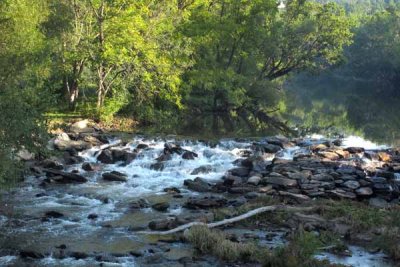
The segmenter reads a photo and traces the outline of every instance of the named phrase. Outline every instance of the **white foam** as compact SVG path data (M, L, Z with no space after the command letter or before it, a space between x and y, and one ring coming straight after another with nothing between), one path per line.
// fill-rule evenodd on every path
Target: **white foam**
M0 266L5 266L9 264L10 264L18 258L15 256L3 256L1 257L0 258Z
M194 160L188 160L182 159L181 155L173 154L171 160L164 162L164 169L161 171L151 170L150 167L153 163L156 163L155 159L161 154L164 148L164 141L150 140L144 140L141 138L136 138L126 146L125 149L133 150L139 143L144 143L150 146L150 149L143 150L136 159L126 166L121 166L118 164L104 165L103 172L116 171L124 173L128 175L128 181L125 183L104 183L100 175L94 180L79 186L81 188L88 187L95 187L98 193L116 200L122 200L129 197L162 192L165 187L182 187L184 180L196 178L190 173L196 168L206 165L211 165L214 171L205 175L197 175L207 179L215 180L221 177L226 171L234 166L232 162L240 157L240 152L250 143L241 143L230 140L225 140L213 149L199 142L183 142L182 148L195 152L199 156ZM92 149L90 153L81 153L86 161L95 162L94 156L97 152ZM172 142L173 140L166 140Z
M297 146L293 147L290 147L285 149L277 154L276 157L282 159L289 160L293 160L294 156L299 152L301 148ZM275 157L273 156L272 156L271 160Z
M361 137L355 136L349 136L345 138L344 137L342 144L342 146L346 148L349 147L361 147L367 150L371 150L386 149L389 147L385 145L379 145L370 141L367 140Z
M370 253L364 249L360 247L354 246L349 246L349 249L353 255L349 256L339 256L329 253L322 253L316 256L317 259L326 259L335 264L342 264L348 266L358 267L375 266L384 267L388 267L393 266L385 260L385 254L381 253Z

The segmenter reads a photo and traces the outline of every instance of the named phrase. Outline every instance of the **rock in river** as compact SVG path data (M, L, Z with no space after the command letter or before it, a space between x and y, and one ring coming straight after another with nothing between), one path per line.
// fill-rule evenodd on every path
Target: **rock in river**
M69 173L55 170L45 169L42 171L46 172L47 176L55 176L59 178L54 178L55 182L62 183L83 183L87 182L87 179L84 177L78 174L74 173Z
M204 174L209 173L213 171L213 167L210 165L205 165L201 166L195 169L191 172L191 175L197 175L202 173Z
M170 203L164 202L160 202L162 203L157 203L152 205L152 208L155 210L163 212L167 211L170 205L168 204Z
M225 205L227 201L225 198L221 197L217 197L209 196L210 197L198 198L191 198L185 203L185 207L191 209L201 209L216 208L221 207Z
M190 190L198 192L208 192L211 190L211 186L203 179L199 177L198 177L193 180L190 180L188 179L184 181L184 185L188 187Z
M97 160L104 164L113 164L114 162L112 152L109 150L105 150L101 151L101 152L97 158Z
M198 154L191 151L185 151L182 156L183 159L189 160L193 160L198 157Z
M114 171L107 173L103 173L102 175L103 179L107 181L111 181L126 182L127 180L127 175L116 171Z

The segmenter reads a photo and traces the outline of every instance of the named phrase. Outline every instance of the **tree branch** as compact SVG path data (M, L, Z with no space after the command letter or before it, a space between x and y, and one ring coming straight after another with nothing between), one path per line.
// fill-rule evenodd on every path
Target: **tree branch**
M196 225L203 225L209 228L213 228L225 225L230 224L246 219L265 212L281 211L283 210L293 212L306 211L310 211L314 209L314 207L297 207L281 205L275 205L271 206L267 206L255 209L243 214L242 215L227 219L217 222L211 223L193 222L185 224L170 230L164 231L143 231L137 232L138 234L159 235L167 235L176 233L190 228Z

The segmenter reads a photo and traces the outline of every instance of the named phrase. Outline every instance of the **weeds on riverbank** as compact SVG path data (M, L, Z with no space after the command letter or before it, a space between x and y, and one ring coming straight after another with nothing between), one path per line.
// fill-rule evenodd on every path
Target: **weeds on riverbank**
M259 260L260 253L260 249L256 245L252 244L247 244L239 243L228 240L225 234L221 231L211 230L204 226L193 226L188 232L186 236L189 242L193 244L194 247L202 253L207 254L211 254L218 258L222 260L233 262L238 261L254 262Z
M314 255L325 245L323 239L319 236L314 233L309 232L299 229L289 238L289 242L286 246L278 248L271 252L270 254L263 258L263 267L296 267L300 266L313 267L331 267L336 266L338 267L342 265L334 265L330 263L326 260L319 260L314 258Z
M270 251L267 247L260 247L252 243L241 243L230 241L223 232L216 230L211 230L204 226L195 226L190 229L186 235L187 240L202 254L210 254L221 260L229 262L256 262L261 263L266 267L290 267L305 266L310 267L341 266L339 265L332 265L327 261L316 260L314 256L317 252L324 244L323 240L318 236L313 233L306 232L302 230L297 231L290 239L288 245Z

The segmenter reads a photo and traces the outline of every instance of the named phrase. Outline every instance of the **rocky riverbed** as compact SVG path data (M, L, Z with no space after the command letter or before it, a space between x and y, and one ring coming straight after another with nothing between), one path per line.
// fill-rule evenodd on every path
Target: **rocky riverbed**
M263 205L270 202L295 206L316 206L319 200L352 201L380 211L398 208L400 192L400 150L372 144L357 138L327 139L320 136L294 139L271 137L248 139L228 139L216 141L188 140L175 137L149 137L134 135L122 138L104 132L83 122L78 122L66 133L60 133L48 144L55 156L40 160L24 157L30 170L24 181L11 191L3 193L0 210L0 266L101 266L198 266L230 265L210 255L201 254L181 236L157 236L138 234L139 230L158 231L167 230L192 221L212 222L236 215L252 206ZM259 219L249 224L227 225L222 228L233 242L255 242L262 247L274 248L285 245L287 236L300 227L310 232L332 231L350 242L364 246L376 233L358 232L343 220L328 220L318 210L311 214L294 213L281 222L265 222ZM349 248L346 256L327 253L321 253L316 257L324 257L335 262L357 266L396 266L393 262L386 260L387 255L379 251L369 252L358 246ZM240 263L252 266L259 263Z

